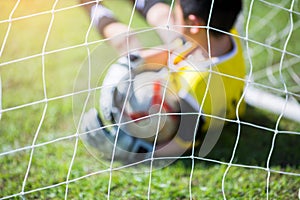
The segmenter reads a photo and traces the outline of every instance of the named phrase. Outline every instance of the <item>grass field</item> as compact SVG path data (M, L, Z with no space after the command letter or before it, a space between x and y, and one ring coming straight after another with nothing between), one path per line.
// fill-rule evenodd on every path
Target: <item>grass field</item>
M68 185L67 199L107 199L110 175L109 162L96 158L97 153L91 154L80 139L76 138L78 116L76 112L76 100L87 94L71 95L77 88L79 72L87 56L86 37L88 42L98 41L100 37L93 28L87 36L89 18L81 7L69 8L78 3L74 0L58 1L54 18L51 12L54 1L21 1L14 13L11 25L8 19L17 1L0 1L0 43L4 50L0 58L0 69L3 88L3 112L0 124L0 199L64 199ZM274 149L270 161L270 169L266 167L278 116L248 106L246 114L241 120L246 123L240 125L241 134L233 162L225 178L224 191L228 199L264 199L268 197L266 192L268 172L270 172L269 199L297 199L300 186L300 124L281 118L279 125L280 132L276 135ZM190 199L190 190L194 199L222 199L222 178L231 158L238 131L238 124L229 122L224 129L218 143L206 159L195 158L194 166L192 158L182 158L165 168L155 168L152 173L150 199ZM270 33L277 37L268 45L282 49L286 38L276 34L289 24L288 10L283 11L260 1L255 1L249 27L249 38L265 44ZM147 199L149 184L149 162L139 165L113 170L110 188L110 199ZM251 43L253 71L258 71L269 64L277 64L280 60L281 54L276 50L270 50L256 43ZM300 57L300 48L297 44L300 38L300 1L295 1L294 10L294 31L286 49L293 54L286 57ZM125 6L123 1L112 1L111 6L119 8L122 21L128 22L130 9ZM148 27L137 15L132 23L136 27ZM271 1L288 9L292 1L277 1ZM245 21L249 10L250 0L245 2ZM299 75L299 60L293 67ZM91 50L102 42L96 42L89 45ZM256 24L267 15L269 21ZM52 26L49 36L46 35L50 23ZM96 84L100 77L93 77ZM279 11L275 16L267 14ZM261 83L268 84L267 77ZM8 29L10 34L5 40Z

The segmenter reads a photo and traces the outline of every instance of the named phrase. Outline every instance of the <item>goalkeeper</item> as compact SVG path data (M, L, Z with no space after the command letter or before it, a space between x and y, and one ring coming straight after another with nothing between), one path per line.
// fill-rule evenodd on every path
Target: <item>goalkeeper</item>
M179 0L182 16L183 28L179 46L177 40L171 53L167 50L155 51L147 57L139 56L144 52L133 52L129 56L123 57L115 64L111 66L103 82L103 87L100 97L100 116L96 109L91 109L84 117L82 124L82 129L85 133L86 140L110 158L114 149L115 158L126 160L137 160L146 158L150 155L158 156L179 156L190 151L196 145L200 144L199 139L201 138L200 156L205 156L216 142L223 126L223 118L234 119L244 111L245 106L241 98L244 86L245 68L240 41L229 33L236 34L233 26L242 6L241 0L215 0L211 11L212 0ZM168 108L175 115L179 113L179 121L175 120L171 123L177 122L176 131L169 129L171 133L165 133L168 129L157 133L168 135L167 140L163 139L160 141L158 136L156 142L134 135L129 130L133 129L116 126L116 122L120 122L122 115L131 117L132 120L138 122L132 114L135 109L140 110L139 106L143 107L143 103L147 101L146 96L144 101L137 93L133 101L129 100L130 107L122 110L125 100L123 91L129 91L130 86L122 84L128 78L128 74L134 77L152 69L156 75L153 80L168 76L168 85L176 92L179 111L174 107L162 104L162 108ZM173 105L172 98L168 98L168 93L166 93L166 104ZM160 67L153 69L153 63ZM157 96L154 91L153 99ZM201 133L206 133L204 138Z

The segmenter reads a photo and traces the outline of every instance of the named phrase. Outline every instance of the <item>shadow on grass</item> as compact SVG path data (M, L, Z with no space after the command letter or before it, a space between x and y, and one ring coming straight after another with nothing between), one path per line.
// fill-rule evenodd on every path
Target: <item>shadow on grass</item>
M266 166L271 149L273 140L275 133L276 123L278 116L271 115L251 107L248 107L246 114L241 120L248 125L241 124L240 129L240 136L233 161L233 163L247 165L253 165L262 167L266 167ZM300 135L284 133L278 133L275 138L274 147L271 154L270 166L278 166L285 167L290 166L299 167L300 163ZM236 140L239 130L238 124L234 123L228 123L225 127L216 145L210 153L205 157L207 158L227 162L231 159ZM278 131L290 131L299 132L300 128L300 124L283 119L279 123Z

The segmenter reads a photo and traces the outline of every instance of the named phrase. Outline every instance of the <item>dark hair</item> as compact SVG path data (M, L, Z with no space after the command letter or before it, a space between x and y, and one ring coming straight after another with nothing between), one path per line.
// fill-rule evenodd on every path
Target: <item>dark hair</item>
M210 20L209 26L224 31L228 32L232 27L238 15L242 8L242 0L214 0L213 5L211 0L180 0L180 4L183 12L184 18L187 18L191 14L203 19L207 26L211 7L213 6L212 13ZM212 33L217 36L223 33L216 31L212 30Z

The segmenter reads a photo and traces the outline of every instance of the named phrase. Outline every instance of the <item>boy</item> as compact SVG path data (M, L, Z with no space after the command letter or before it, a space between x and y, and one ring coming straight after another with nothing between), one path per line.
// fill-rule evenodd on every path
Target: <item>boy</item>
M112 146L98 145L96 140L103 142L105 134L111 137L110 141L114 141L115 135L119 133L118 144L123 150L114 152L115 157L126 160L128 159L145 158L151 153L155 156L179 156L189 151L197 145L201 133L207 132L200 149L199 156L205 156L215 144L221 132L225 119L235 119L243 112L244 106L241 96L243 92L245 69L240 42L227 33L231 31L235 34L232 27L241 9L241 0L232 0L228 1L214 0L213 6L211 0L179 0L182 25L182 32L181 45L175 46L171 53L168 48L149 52L140 50L137 55L132 54L126 57L118 64L111 67L102 85L115 85L117 89L101 92L102 97L105 96L102 100L100 95L100 120L96 110L89 111L83 121L83 130L89 133L86 137L101 151L106 152L107 156L111 156ZM178 103L180 107L180 117L178 129L168 141L148 142L144 139L117 128L112 131L104 128L98 129L105 126L105 121L111 121L111 115L117 123L121 117L113 114L112 106L122 108L114 98L116 93L121 93L118 85L130 71L144 71L153 70L163 75L162 69L157 68L153 69L153 64L168 69L169 81L178 97ZM104 102L112 102L117 105L108 105ZM153 81L157 80L154 75ZM125 116L128 110L125 109ZM108 115L102 113L109 113Z

